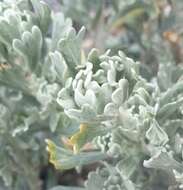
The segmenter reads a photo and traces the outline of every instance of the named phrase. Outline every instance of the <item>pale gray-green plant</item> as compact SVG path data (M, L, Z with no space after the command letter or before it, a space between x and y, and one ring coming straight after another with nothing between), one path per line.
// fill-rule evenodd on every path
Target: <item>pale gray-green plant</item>
M53 13L48 6L48 5L41 1L33 0L30 1L24 0L18 1L1 1L0 4L0 144L1 148L0 153L0 175L4 181L5 187L2 184L2 189L24 189L37 190L41 189L42 182L39 178L41 168L47 166L47 154L45 150L45 143L44 139L53 137L59 139L60 133L67 135L71 135L78 128L70 121L56 101L57 93L65 84L67 77L74 76L76 63L80 63L81 55L80 49L81 43L81 39L84 33L84 28L77 34L73 28L71 19L65 19L62 13ZM48 182L47 188L53 186L55 182Z
M73 148L70 150L55 145L52 141L48 140L48 150L50 154L50 162L54 164L57 169L67 169L84 165L101 159L101 165L96 171L90 173L84 189L90 190L117 189L131 190L174 189L182 188L182 174L183 170L182 159L182 137L183 115L183 67L168 63L160 63L158 76L153 78L151 82L148 82L139 75L139 63L127 57L121 52L115 56L109 56L109 52L99 56L96 50L92 50L88 56L83 66L78 66L78 71L74 78L68 78L64 87L59 91L57 99L58 104L63 108L66 115L80 126L79 131L72 136L68 142ZM87 143L91 143L89 148L85 151Z
M47 154L45 148L46 141L51 163L58 169L64 170L76 167L78 171L82 170L82 166L98 162L98 168L90 173L84 187L66 187L60 186L52 188L52 190L78 189L95 190L112 190L116 189L133 190L150 190L181 189L183 185L182 145L183 109L183 67L167 61L160 63L158 75L148 82L139 74L139 63L127 57L122 52L112 57L109 51L100 56L96 49L92 49L87 57L81 49L84 32L84 27L77 33L73 27L70 19L65 19L62 13L53 13L45 3L34 0L29 1L25 0L13 1L0 1L0 111L0 173L5 184L1 183L0 188L4 190L24 189L37 190L41 189L41 182L39 178L39 173L42 165L47 164ZM55 185L55 182L48 182L47 189ZM59 137L65 137L62 143Z

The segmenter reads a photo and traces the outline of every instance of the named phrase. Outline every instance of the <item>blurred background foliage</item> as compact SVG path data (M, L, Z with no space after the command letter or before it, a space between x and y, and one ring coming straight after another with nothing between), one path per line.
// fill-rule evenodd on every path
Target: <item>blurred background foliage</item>
M182 39L183 29L182 25L183 11L183 2L179 0L174 1L170 0L127 0L129 1L121 0L71 0L73 1L65 0L52 1L46 0L52 6L55 11L62 10L65 15L73 20L75 28L78 29L84 25L87 29L87 35L83 44L84 49L88 50L93 47L98 48L102 53L107 49L111 49L111 53L114 54L121 50L125 52L130 57L141 62L142 63L141 67L142 75L149 80L157 73L158 67L158 63L164 61L172 61L179 65L183 58Z

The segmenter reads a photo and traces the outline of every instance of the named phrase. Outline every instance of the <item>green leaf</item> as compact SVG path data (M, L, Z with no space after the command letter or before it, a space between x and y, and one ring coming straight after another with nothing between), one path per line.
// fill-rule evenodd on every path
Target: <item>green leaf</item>
M54 67L55 71L57 75L57 77L63 86L65 85L65 80L67 76L68 78L69 73L68 72L68 68L63 57L60 53L61 52L55 51L54 53L50 53L49 55L51 60L51 63Z
M93 63L94 69L97 71L99 68L100 60L99 56L99 52L95 49L93 49L89 52L87 60L92 63Z
M113 92L112 97L113 102L118 105L122 105L126 100L128 97L128 92L129 94L128 89L128 81L125 79L121 79L119 82L119 88L118 88Z
M62 54L70 70L75 73L75 70L77 66L81 65L81 43L84 37L85 31L85 27L81 28L77 35L76 32L73 28L69 31L68 35L63 38L61 38L58 45L58 49Z
M178 96L178 95L183 93L183 80L181 80L176 83L170 88L165 92L163 93L159 101L159 103L161 107L166 104L172 101L172 99Z
M47 149L50 155L50 162L54 165L56 169L64 170L73 168L77 166L87 165L104 159L107 157L106 154L99 152L100 151L83 152L76 154L75 154L70 150L65 149L61 147L56 146L51 140L46 140L47 145Z
M52 36L52 40L51 47L52 45L52 50L56 50L58 46L59 42L59 40L64 39L68 34L72 28L72 23L71 19L67 18L67 20L62 13L54 13L53 16L53 23Z
M13 47L17 53L21 55L25 60L30 68L30 69L34 71L38 66L40 64L40 60L41 56L43 42L42 35L40 30L37 26L33 26L31 32L25 31L22 35L21 40L17 39L14 39L13 42Z
M75 133L70 139L71 144L73 145L73 149L75 153L78 153L83 146L89 142L91 142L95 137L100 136L101 136L108 133L110 129L106 128L99 127L98 123L97 125L91 124L93 125L85 124L80 124L80 127L79 132Z
M36 14L34 15L31 16L35 17L35 15L36 15L37 23L36 23L40 28L44 36L47 33L49 25L50 25L51 19L51 11L49 7L44 1L32 0L31 0L32 6L33 4L33 8L35 12L34 14Z
M183 98L180 98L180 99L174 102L171 102L166 104L159 109L157 113L157 117L158 119L163 121L170 117L170 116L174 114L175 111L179 108L180 108L180 107L183 103Z
M150 144L157 146L162 146L166 144L169 140L168 136L164 130L160 127L156 120L153 120L150 127L147 131L146 134L146 138L149 140Z
M4 13L4 17L1 17L0 20L0 41L7 45L9 47L13 46L12 45L12 41L15 39L20 39L21 35L21 26L20 28L21 19L20 15L16 12L12 10L8 10L8 11Z
M94 121L96 121L97 117L96 112L92 109L90 105L86 104L84 105L83 105L81 110L73 109L71 109L65 110L65 112L70 118L74 119L80 123L86 123Z

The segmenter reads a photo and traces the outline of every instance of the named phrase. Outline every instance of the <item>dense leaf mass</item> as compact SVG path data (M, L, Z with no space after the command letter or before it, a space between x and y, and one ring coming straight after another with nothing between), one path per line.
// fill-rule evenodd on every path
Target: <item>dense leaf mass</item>
M45 2L36 0L5 0L0 2L0 146L0 189L5 190L153 190L177 190L183 188L183 155L182 151L183 143L183 73L181 37L181 31L176 32L180 26L180 21L175 13L182 6L178 0L176 4L171 1L162 0L159 2L143 0L131 0L127 2L119 0L109 1L93 1L78 0L74 2L67 0L62 0L54 12ZM78 183L78 187L74 187L72 181L77 179L71 178L67 188L59 183L59 170L65 175L65 170L76 169L78 176L86 166L90 171L86 180L82 178ZM69 18L65 18L64 14L72 18L74 22Z

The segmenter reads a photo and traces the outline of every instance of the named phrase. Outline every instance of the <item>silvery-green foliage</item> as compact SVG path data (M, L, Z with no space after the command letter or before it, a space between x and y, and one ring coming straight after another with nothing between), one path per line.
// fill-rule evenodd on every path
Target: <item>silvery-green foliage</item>
M79 169L84 165L99 161L100 165L97 170L90 173L84 187L78 189L95 190L112 190L116 189L133 190L160 190L182 188L183 184L182 146L183 106L183 68L168 62L160 64L158 76L153 78L151 82L147 82L139 73L139 63L127 57L121 52L114 56L110 56L110 51L100 56L94 48L87 57L81 50L84 28L77 33L72 27L71 19L65 19L61 13L53 13L44 2L35 0L20 0L18 1L2 1L0 12L0 143L1 147L0 154L0 173L6 187L2 184L2 189L22 189L39 190L41 186L38 176L40 167L47 162L44 139L50 138L54 140L56 144L50 140L46 140L48 150L50 154L50 162L58 169L68 169L76 167ZM60 135L68 137L60 146L58 140ZM69 189L69 187L58 186L53 189Z
M159 70L158 77L153 79L152 82L148 82L139 75L138 66L140 64L127 57L121 52L115 56L109 56L109 52L101 56L97 55L96 50L92 50L85 62L85 65L79 67L77 73L74 78L68 78L63 88L58 93L57 101L64 110L65 114L72 120L81 125L85 125L85 128L80 130L71 140L75 154L81 155L82 148L86 143L91 142L104 153L108 156L107 161L104 160L102 166L90 174L85 188L90 190L95 189L123 189L127 190L144 189L162 189L182 187L182 176L183 171L182 158L182 133L183 115L182 111L183 99L183 73L182 66L178 66L168 63L162 63ZM50 152L55 157L50 161L57 163L57 167L61 169L67 168L58 151L52 149ZM166 182L161 182L165 178L169 178ZM103 176L104 171L108 173ZM168 72L165 71L169 68Z
M58 91L65 86L66 79L76 73L75 68L81 64L81 52L80 48L82 39L84 34L84 28L77 35L72 26L72 20L64 18L63 14L59 13L53 13L45 2L34 0L29 1L25 0L19 1L2 1L0 13L0 111L0 143L1 147L0 154L0 175L8 189L28 189L33 190L41 188L41 182L39 179L39 173L42 166L47 163L47 154L45 150L45 138L54 136L56 139L61 132L67 136L73 134L79 127L68 118L56 101Z

